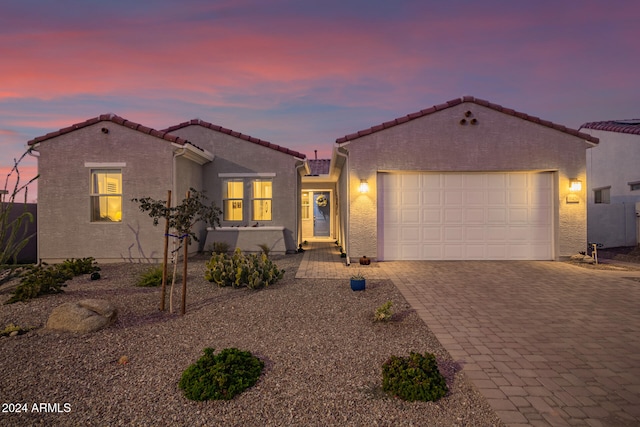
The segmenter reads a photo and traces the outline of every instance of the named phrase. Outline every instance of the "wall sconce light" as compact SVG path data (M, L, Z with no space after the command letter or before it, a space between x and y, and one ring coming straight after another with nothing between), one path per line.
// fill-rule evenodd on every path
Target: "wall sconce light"
M582 187L582 183L580 180L576 179L570 179L570 191L573 192L577 192L581 191Z
M107 134L109 133L109 129L105 127L104 126L101 130L102 133Z
M361 179L359 187L359 192L363 194L365 194L369 192L369 187L368 183L366 179Z

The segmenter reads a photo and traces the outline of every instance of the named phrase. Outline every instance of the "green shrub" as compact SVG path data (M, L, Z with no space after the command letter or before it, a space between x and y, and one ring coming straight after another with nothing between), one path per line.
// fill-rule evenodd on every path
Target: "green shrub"
M179 382L179 388L183 390L188 399L197 401L212 400L230 400L236 395L253 386L258 380L262 372L264 365L262 361L247 351L241 351L236 348L222 349L218 355L214 355L214 348L204 348L204 355L196 363L189 366L183 373Z
M227 242L221 241L219 242L214 242L208 246L210 252L218 254L225 254L229 252L230 246Z
M438 369L436 360L434 355L429 353L421 354L411 352L408 358L403 358L395 356L391 356L383 365L382 373L383 375L383 390L392 394L404 400L411 401L434 401L444 396L448 390L445 379L440 373Z
M11 323L6 326L3 330L0 330L0 337L3 336L10 336L13 334L20 335L34 329L33 327L22 327L18 325L15 325Z
M62 287L66 286L65 282L78 275L92 273L100 270L92 257L77 259L66 260L60 264L49 265L45 263L29 266L20 274L21 279L20 283L13 292L12 296L5 304L9 304L21 301L25 301L42 295L59 293L63 292Z
M163 269L162 265L158 266L153 266L143 273L141 275L136 282L136 286L145 287L156 287L162 284L163 273Z
M271 249L267 244L264 243L256 245L259 246L262 252L268 257L271 250Z
M13 295L5 304L9 304L21 301L26 301L41 295L61 293L66 281L71 279L73 275L68 269L62 268L58 265L50 265L44 263L28 267L21 277L21 281L19 286L13 291Z
M284 270L279 270L277 266L264 254L253 254L245 255L237 248L233 255L223 254L213 254L211 258L206 264L205 279L216 284L221 287L229 286L236 287L246 286L252 289L259 289L275 283L283 277Z
M374 315L374 320L377 321L387 321L391 319L393 314L393 312L391 308L393 304L392 300L387 302L376 309Z
M59 268L65 269L69 271L73 276L78 276L84 274L90 274L96 271L101 271L93 257L87 257L87 258L75 259L66 259L63 263L59 264Z

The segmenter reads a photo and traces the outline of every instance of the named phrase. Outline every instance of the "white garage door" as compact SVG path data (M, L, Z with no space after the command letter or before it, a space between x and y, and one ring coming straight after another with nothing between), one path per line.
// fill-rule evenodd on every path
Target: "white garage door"
M381 173L379 179L379 195L378 224L380 259L388 260L548 260L553 258L552 249L552 173Z

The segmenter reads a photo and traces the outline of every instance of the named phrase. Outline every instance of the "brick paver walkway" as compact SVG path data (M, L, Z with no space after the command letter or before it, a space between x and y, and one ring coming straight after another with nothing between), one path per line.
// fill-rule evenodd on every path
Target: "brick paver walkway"
M344 265L335 246L314 243L306 253L296 277L348 278L358 269L368 278L390 278L426 323L507 425L564 426L640 426L640 280L640 271L631 272L590 270L559 262L501 262L493 261L429 262L411 261L374 263L370 266Z

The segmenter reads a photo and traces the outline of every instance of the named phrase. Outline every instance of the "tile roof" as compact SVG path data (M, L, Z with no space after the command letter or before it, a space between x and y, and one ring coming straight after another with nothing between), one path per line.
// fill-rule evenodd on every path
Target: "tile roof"
M548 127L576 136L596 144L599 142L598 138L592 136L564 126L548 121L492 103L488 101L469 96L465 96L451 100L443 104L436 105L426 109L381 124L337 139L335 143L343 143L413 120L454 106L466 102L474 103L494 110Z
M631 134L640 135L640 119L634 119L632 120L614 120L610 121L590 122L583 124L579 129L589 129L623 133Z
M192 145L188 140L172 135L164 131L159 131L130 121L111 113L109 113L87 120L83 122L74 124L70 126L33 139L28 141L28 145L33 145L55 137L60 136L97 123L105 121L110 121L143 133L153 136L181 145L188 143Z
M301 159L305 159L306 155L302 153L256 138L216 125L204 121L199 119L193 119L165 129L163 131L170 132L193 125L198 125L216 131L263 146L288 154Z
M331 159L309 159L308 163L310 171L310 176L327 175L329 174Z

